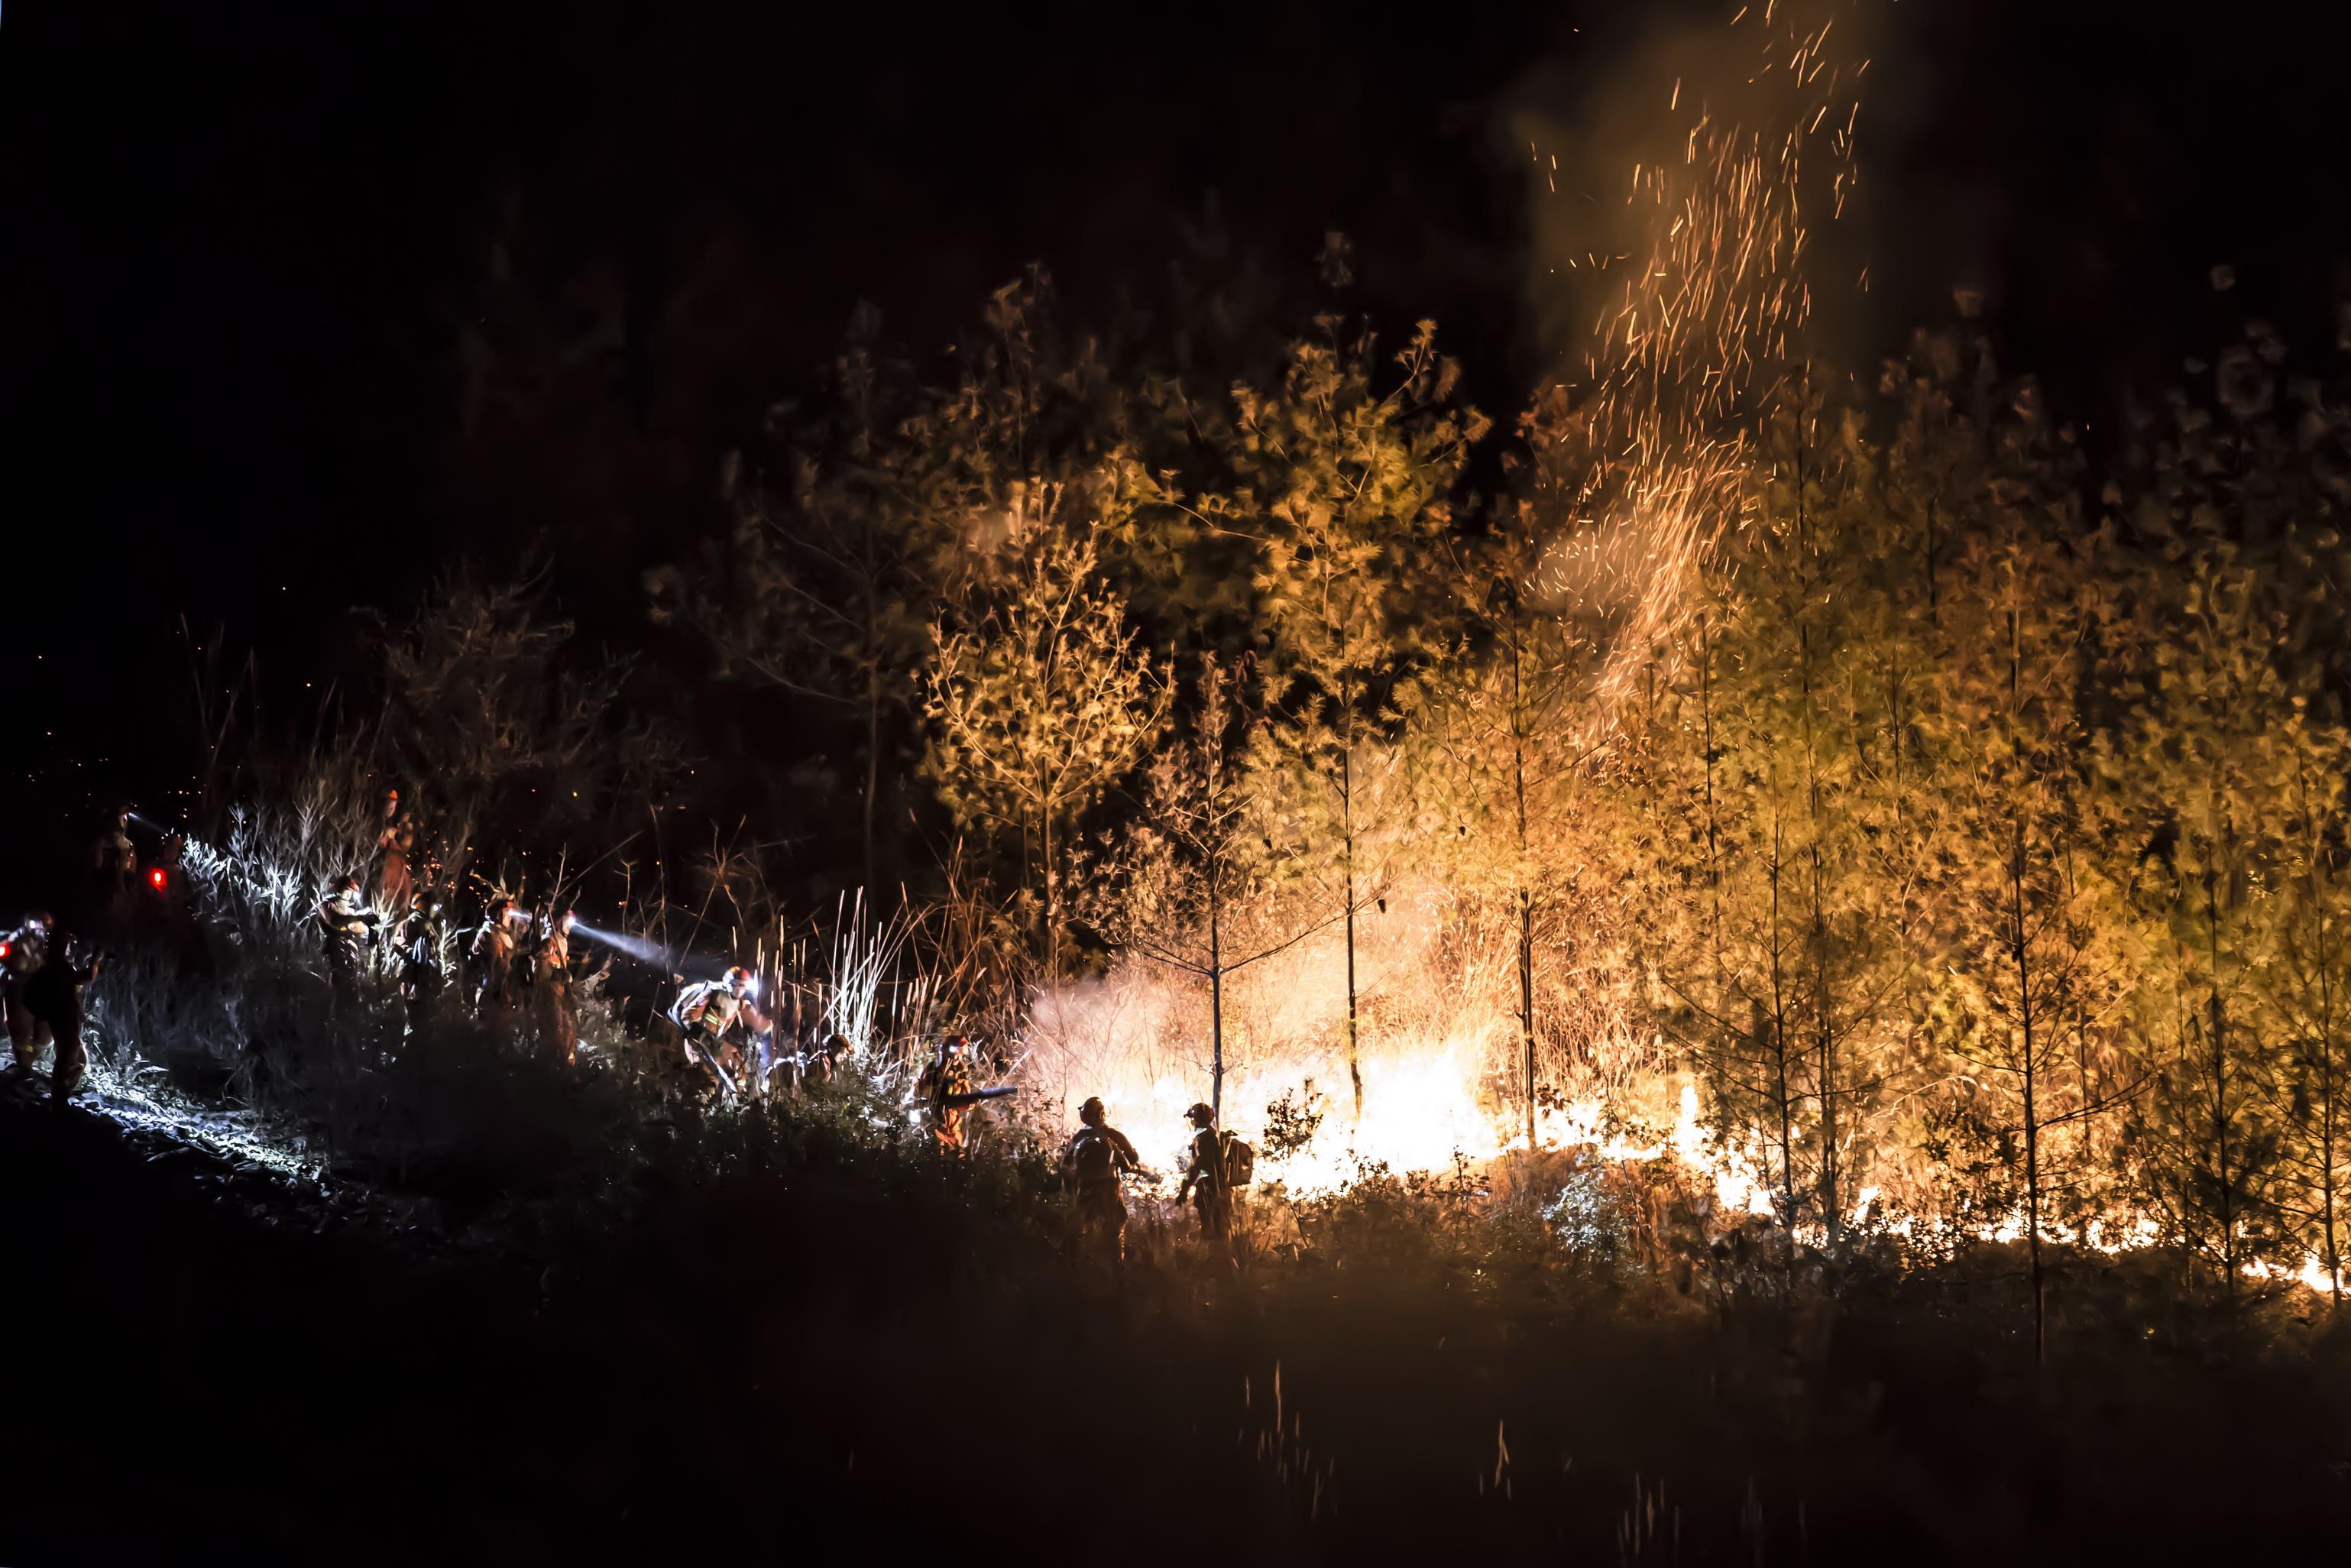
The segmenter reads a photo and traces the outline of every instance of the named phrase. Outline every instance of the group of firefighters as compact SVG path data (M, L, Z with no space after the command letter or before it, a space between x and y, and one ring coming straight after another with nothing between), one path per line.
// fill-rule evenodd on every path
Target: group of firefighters
M511 898L496 904L467 949L476 967L474 1004L488 1016L508 1015L529 995L542 1042L550 1041L567 1062L574 1059L578 1036L568 997L574 979L569 941L576 919L569 910L536 919ZM708 1093L740 1097L765 1092L781 1059L773 1048L777 1021L760 1004L757 976L739 965L713 978L684 984L666 1012L685 1061ZM1127 1219L1122 1178L1144 1169L1131 1140L1108 1124L1102 1100L1089 1097L1079 1109L1080 1126L1063 1149L1062 1171L1075 1195L1080 1233L1091 1249L1123 1258ZM1194 1130L1176 1201L1196 1207L1202 1238L1218 1248L1229 1242L1236 1192L1251 1179L1249 1146L1217 1127L1214 1110L1203 1102L1186 1113ZM945 1037L915 1082L914 1099L934 1145L943 1154L963 1154L969 1146L968 1113L975 1104L1012 1092L1010 1086L974 1087L975 1044L967 1035ZM345 876L319 908L330 976L340 988L356 978L362 947L380 918L363 897L360 878ZM420 897L400 925L403 993L413 1004L429 999L440 990L441 904ZM801 1085L828 1082L851 1044L833 1033L791 1061ZM393 857L388 831L382 892L408 892L406 856Z
M531 909L502 893L491 898L481 923L469 931L452 929L453 913L434 858L427 854L419 874L416 830L394 789L384 800L373 899L358 873L340 876L315 911L329 981L339 998L356 990L371 947L389 940L399 988L413 1026L456 988L464 1006L488 1023L502 1042L528 1033L539 1049L569 1065L576 1061L580 1038L572 993L610 963L609 951L591 963L576 962L571 942L578 919L570 908ZM757 1056L764 1076L772 1026L755 1006L756 984L750 971L737 967L716 979L686 984L669 1010L686 1063L709 1092L745 1091L745 1056ZM829 1071L834 1040L810 1053L816 1073Z
M762 1097L781 1089L809 1089L831 1081L850 1042L837 1033L826 1033L800 1052L779 1050L780 1021L762 1006L754 972L739 966L728 968L720 977L684 984L664 1016L675 1033L686 1066L702 1092L732 1098Z
M578 1035L570 992L584 977L576 969L570 943L576 917L567 909L534 915L510 896L496 899L465 948L464 971L454 964L450 906L435 891L416 888L407 874L404 861L388 853L379 877L378 902L370 903L361 876L347 873L333 883L315 912L329 986L339 1000L348 999L357 989L371 947L389 940L400 993L414 1023L442 1002L455 977L465 980L464 1000L503 1038L514 1036L527 1021L542 1049L569 1062L576 1057Z
M1079 1109L1081 1126L1065 1145L1061 1165L1073 1190L1081 1239L1092 1249L1114 1260L1123 1258L1128 1214L1123 1197L1123 1176L1145 1171L1130 1138L1107 1124L1105 1107L1099 1098L1088 1098ZM1176 1198L1179 1207L1188 1201L1196 1207L1201 1238L1217 1249L1228 1246L1234 1219L1236 1197L1252 1179L1254 1155L1249 1145L1217 1126L1214 1109L1204 1103L1192 1105L1186 1115L1193 1129Z
M367 968L367 951L390 936L402 996L414 1019L442 1000L453 977L450 908L432 874L414 874L415 832L394 791L386 797L373 900L359 873L339 876L314 911L331 990L348 999ZM597 971L576 969L570 943L577 918L569 908L534 914L512 897L497 897L466 945L465 1002L506 1038L528 1019L540 1048L572 1062L579 1044L572 988ZM777 1019L761 1004L756 975L737 966L717 977L684 985L665 1014L693 1080L707 1095L764 1096L781 1068L796 1088L830 1081L850 1043L828 1033L805 1051L778 1052ZM12 1051L8 1077L26 1082L41 1050L54 1051L50 1093L62 1103L79 1086L86 1070L81 995L108 957L107 951L68 934L45 912L0 935L0 997ZM1145 1171L1131 1140L1108 1124L1102 1100L1088 1098L1061 1155L1062 1175L1073 1191L1081 1236L1092 1249L1122 1257L1128 1217L1122 1179ZM1217 1126L1213 1108L1198 1103L1186 1113L1193 1130L1176 1201L1196 1207L1202 1238L1221 1248L1231 1235L1235 1194L1251 1180L1249 1146ZM942 1039L914 1084L914 1101L935 1147L952 1155L968 1149L970 1108L1014 1091L1011 1086L974 1087L977 1048L968 1036ZM123 932L139 913L131 907L142 879L126 808L116 813L91 850L93 921L102 932ZM142 878L167 900L175 879L181 841L168 837Z
M851 1044L829 1033L805 1053L777 1052L778 1021L762 1004L755 974L737 966L717 977L684 984L665 1013L689 1070L704 1093L740 1098L767 1093L778 1066L791 1071L799 1086L828 1082ZM576 977L569 943L576 919L569 909L535 917L512 898L496 901L466 950L475 967L472 998L476 1010L506 1022L528 1005L540 1040L569 1062L576 1054L578 1035L569 997ZM1080 1126L1062 1151L1062 1173L1074 1192L1081 1235L1092 1249L1122 1258L1127 1218L1122 1178L1144 1170L1130 1139L1108 1124L1102 1101L1091 1097L1080 1107ZM417 888L410 867L415 841L394 793L387 802L378 884L379 899L402 915L396 927L403 994L413 1006L429 1003L443 988L444 904ZM1193 1128L1176 1200L1195 1206L1203 1239L1223 1248L1231 1235L1236 1191L1249 1182L1253 1156L1248 1145L1217 1127L1212 1107L1197 1103L1186 1113ZM974 1087L977 1046L967 1035L944 1037L914 1083L914 1099L930 1138L942 1154L959 1155L968 1148L970 1108L1014 1091L1008 1086ZM353 984L379 919L357 875L348 875L319 907L329 974L340 989Z

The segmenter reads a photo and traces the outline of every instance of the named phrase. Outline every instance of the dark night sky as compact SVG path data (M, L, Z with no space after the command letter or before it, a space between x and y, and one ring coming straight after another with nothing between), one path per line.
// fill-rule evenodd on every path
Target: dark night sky
M1497 0L1460 7L1270 3L1153 8L732 5L16 4L0 25L0 567L11 591L0 626L10 784L72 766L143 789L178 762L188 709L176 618L260 655L283 713L351 663L366 630L353 605L405 606L459 549L496 566L538 540L558 540L557 593L600 637L634 636L636 570L710 524L716 460L827 354L857 298L875 299L899 341L932 350L1028 259L1046 261L1081 308L1158 273L1212 189L1238 239L1301 277L1325 227L1355 235L1367 303L1395 327L1436 315L1489 406L1505 410L1538 370L1521 299L1525 190L1491 127L1538 80L1572 120L1579 89L1607 78L1666 8ZM2103 419L2128 379L2161 375L2243 309L2271 312L2315 350L2351 218L2343 122L2344 27L2304 19L2318 8L1908 0L1891 8L1868 101L1869 235L1880 287L1852 317L1862 340L1887 347L1964 279L1990 288L2013 368L2041 368L2070 413ZM612 375L534 382L528 418L465 424L464 326L538 363L601 329ZM2204 278L2224 258L2245 282L2217 302Z

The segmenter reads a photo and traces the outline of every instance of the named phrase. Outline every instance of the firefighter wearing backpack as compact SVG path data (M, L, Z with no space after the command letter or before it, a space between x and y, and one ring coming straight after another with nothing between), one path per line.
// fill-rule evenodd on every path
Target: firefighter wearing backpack
M741 1092L725 1061L732 1050L726 1037L745 1016L753 994L755 979L749 969L738 967L729 968L720 979L696 982L683 988L668 1015L678 1029L688 1064L701 1068L722 1087L734 1093Z
M1123 1134L1107 1124L1103 1103L1098 1098L1088 1098L1080 1108L1081 1127L1066 1147L1063 1163L1075 1189L1077 1219L1081 1243L1098 1244L1113 1261L1123 1259L1123 1234L1128 1217L1119 1185L1122 1174L1144 1169L1133 1145Z
M967 1147L966 1131L969 1097L973 1090L970 1041L964 1035L943 1036L935 1057L917 1080L914 1095L923 1109L924 1122L939 1153L960 1155Z
M1176 1196L1179 1205L1190 1197L1197 1207L1203 1239L1222 1244L1230 1235L1235 1192L1248 1185L1253 1175L1253 1150L1229 1133L1216 1128L1214 1110L1206 1103L1195 1103L1186 1114L1196 1129L1190 1145L1190 1158Z

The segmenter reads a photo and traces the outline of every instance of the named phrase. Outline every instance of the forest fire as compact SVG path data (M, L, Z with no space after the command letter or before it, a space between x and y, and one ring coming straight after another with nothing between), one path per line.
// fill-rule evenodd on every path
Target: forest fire
M1523 534L1503 541L1496 594L1507 608L1489 629L1509 665L1508 688L1492 699L1510 758L1487 787L1516 790L1516 856L1531 859L1525 802L1531 770L1553 789L1562 777L1596 774L1632 740L1626 709L1681 677L1700 580L1725 529L1736 528L1755 504L1758 405L1803 385L1813 295L1805 263L1809 225L1834 217L1850 197L1859 106L1852 89L1866 65L1831 58L1832 23L1774 32L1771 7L1758 16L1761 94L1756 120L1688 92L1689 109L1665 139L1677 154L1634 163L1628 252L1607 258L1624 280L1599 307L1574 370L1536 400L1524 425L1532 467ZM1228 1121L1317 1134L1271 1163L1296 1191L1330 1191L1368 1166L1422 1172L1487 1166L1514 1145L1654 1160L1667 1152L1708 1177L1727 1212L1773 1212L1746 1155L1708 1154L1690 1082L1673 1094L1669 1134L1639 1134L1641 1099L1665 1082L1662 1039L1628 1050L1626 1003L1566 1009L1571 1040L1550 1040L1582 1064L1562 1075L1597 1086L1539 1096L1536 903L1548 947L1623 946L1600 907L1536 893L1519 871L1496 890L1517 901L1521 913L1514 958L1452 946L1452 974L1433 972L1427 951L1405 956L1379 984L1460 998L1452 1017L1409 1023L1386 1050L1356 1051L1355 834L1359 802L1346 791L1344 998L1280 960L1284 1017L1226 1090ZM1149 983L1129 976L1121 1007L1050 998L1040 1010L1040 1059L1065 1082L1094 1084L1154 1147L1184 1141L1182 1113L1205 1065L1223 1086L1227 1051L1219 1001L1215 1061L1180 1060L1163 1045L1165 1007L1141 1003L1154 1014L1138 1039L1133 993ZM1515 961L1519 987L1461 996ZM1417 899L1425 945L1443 899ZM1296 1046L1327 1039L1343 1019L1347 1051ZM1395 749L1383 738L1361 749L1394 766ZM1683 113L1684 82L1676 79L1667 114ZM1298 998L1318 995L1325 1010L1301 1017ZM1351 766L1360 745L1350 731L1342 747ZM1339 968L1322 943L1324 981Z
M0 1561L580 1559L1206 1553L1238 1563L1606 1558L1629 1564L2298 1561L2351 1527L2351 163L2326 160L2341 58L2308 18L1853 0L1187 9L1143 49L1096 16L679 4L386 19L267 4L145 22L70 6L9 33L26 164L7 342L9 765L0 770L0 1258L39 1347L0 1377L22 1452L64 1456L0 1508ZM224 1448L225 1422L302 1442Z
M601 865L644 852L621 802L680 778L660 745L623 746L601 777L599 724L619 686L543 674L560 640L513 591L472 593L392 644L385 735L413 786L379 821L340 821L358 779L331 778L185 852L204 911L252 953L298 951L325 878L381 857L376 945L340 961L407 995L449 973L501 1035L566 1037L569 991L527 990L560 932L624 965L605 1004L633 1014L585 1030L590 1062L657 1059L671 991L746 964L760 1074L849 1050L890 1095L874 1125L923 1124L911 1086L939 1040L971 1034L1027 1093L987 1115L1047 1145L1089 1096L1164 1163L1205 1101L1294 1196L1335 1193L1368 1171L1492 1176L1510 1161L1674 1162L1723 1227L1760 1219L1823 1247L1857 1229L2026 1244L2114 1249L2186 1239L2234 1278L2329 1279L2339 1169L2330 840L2340 801L2314 787L2335 743L2298 712L2258 786L2293 828L2263 841L2111 785L2095 759L2146 732L2210 734L2213 763L2250 753L2148 654L2156 622L2200 637L2212 669L2237 656L2207 606L2258 615L2259 584L2220 563L2192 585L2094 542L2068 444L1973 344L1925 339L1869 402L1813 350L1823 234L1853 196L1861 62L1836 55L1832 26L1765 6L1730 29L1740 71L1664 78L1625 146L1624 207L1590 234L1533 133L1547 284L1582 317L1502 455L1511 493L1473 530L1454 509L1470 450L1492 436L1426 323L1383 361L1366 327L1292 345L1279 376L1231 382L1155 435L1152 399L1050 361L1052 294L1040 274L1003 293L951 390L892 385L861 346L837 366L862 434L786 485L737 470L744 523L711 578L653 574L653 610L758 681L862 714L862 859L876 853L888 731L960 842L939 886L870 916L862 894L831 894L829 920L789 919L759 858L721 844L603 886L571 861L481 862L473 841L557 777L565 810L609 813ZM2174 832L2245 856L2241 885L2300 889L2292 910L2227 905L2177 868L2162 899L2138 865ZM508 910L471 938L405 907L413 843L444 879L436 897ZM438 748L451 691L487 695L496 734ZM1155 538L1201 579L1251 585L1220 608L1134 550ZM2270 347L2236 357L2228 395L2252 409ZM1057 444L1029 445L1038 387L1054 387ZM2296 1151L2255 1193L2247 1150ZM1211 476L1177 485L1174 454L1212 452ZM2240 1061L2256 1029L2294 1050ZM768 1100L728 1069L726 1103ZM1335 237L1322 261L1335 287L1350 265Z

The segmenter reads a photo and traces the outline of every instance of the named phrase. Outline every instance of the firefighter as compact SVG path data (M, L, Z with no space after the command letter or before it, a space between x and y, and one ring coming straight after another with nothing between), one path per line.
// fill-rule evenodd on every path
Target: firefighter
M972 1092L970 1041L963 1035L944 1036L935 1055L917 1082L915 1092L935 1146L941 1153L960 1154L967 1148L966 1124L969 1102L956 1103Z
M819 1035L796 1051L778 1050L772 1070L782 1077L781 1088L797 1097L811 1094L833 1079L841 1054L850 1049L847 1040L838 1034Z
M446 929L446 906L437 895L428 891L415 902L396 930L401 992L408 1009L412 1030L428 1015L440 995L444 982L442 946Z
M26 1002L27 987L45 961L54 940L54 921L46 913L36 913L16 929L0 937L0 1002L12 1048L11 1076L21 1079L29 1074L40 1050L49 1042L49 1027L34 1016Z
M395 912L402 910L409 899L413 886L411 867L415 841L415 830L402 809L399 791L395 789L387 791L382 824L376 844L381 857L378 882L381 902Z
M1103 1103L1097 1097L1089 1097L1079 1109L1081 1126L1064 1150L1063 1166L1076 1192L1076 1208L1081 1243L1096 1245L1113 1261L1123 1260L1123 1234L1128 1218L1120 1186L1121 1175L1144 1169L1133 1145L1123 1134L1107 1124Z
M568 908L547 920L538 936L533 959L533 1003L541 1042L558 1052L568 1066L576 1061L577 1027L569 998L571 981L569 936L577 916Z
M523 940L532 926L529 916L512 897L498 900L469 946L469 955L480 968L475 1000L476 1009L503 1015L515 1000L517 987L517 960Z
M136 908L129 900L137 873L137 855L129 831L131 810L125 805L114 810L107 826L93 841L90 852L92 903L89 914L105 930L118 930L127 915Z
M854 1050L850 1041L840 1033L831 1033L822 1038L807 1054L803 1070L803 1083L811 1087L831 1082L838 1071L841 1061Z
M678 1028L687 1063L701 1068L715 1084L734 1092L740 1092L727 1062L740 1054L737 1045L728 1038L739 1023L757 1028L762 1021L756 1009L755 978L747 968L735 966L718 979L697 982L683 988L669 1014Z
M1197 1207L1202 1239L1220 1245L1229 1237L1232 1207L1223 1140L1215 1125L1215 1111L1205 1103L1192 1104L1186 1115L1196 1130L1189 1145L1189 1160L1179 1187L1176 1200L1179 1205L1190 1197Z
M51 1101L62 1105L80 1085L88 1064L82 1029L82 996L84 988L98 974L105 960L104 953L84 961L78 944L70 936L53 943L43 964L26 982L26 1008L54 1039L54 1056L51 1072Z
M115 810L109 822L93 841L91 852L91 868L103 894L112 899L128 891L136 865L135 847L128 832L131 812L127 806Z
M361 892L362 881L356 873L339 877L317 911L330 982L339 994L348 995L356 985L365 946L373 940L381 917L366 904Z

